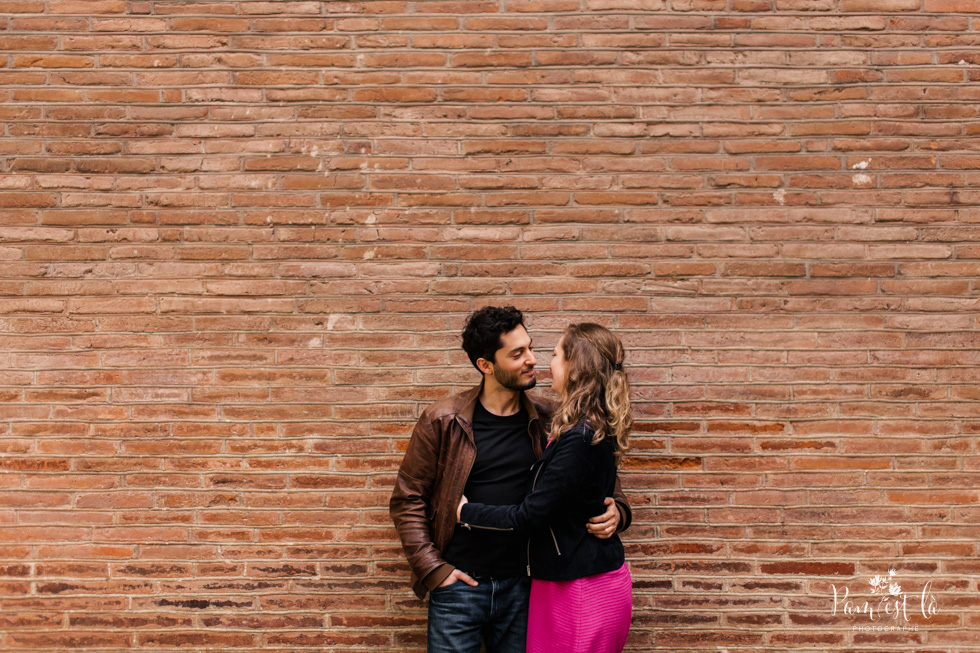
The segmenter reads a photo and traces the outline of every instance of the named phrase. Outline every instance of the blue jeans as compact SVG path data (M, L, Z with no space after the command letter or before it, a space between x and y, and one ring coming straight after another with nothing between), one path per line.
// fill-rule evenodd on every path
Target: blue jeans
M525 653L530 585L530 579L522 576L500 579L477 578L478 586L473 587L461 581L436 589L430 593L428 616L428 653L480 653L481 641L485 640L487 653Z

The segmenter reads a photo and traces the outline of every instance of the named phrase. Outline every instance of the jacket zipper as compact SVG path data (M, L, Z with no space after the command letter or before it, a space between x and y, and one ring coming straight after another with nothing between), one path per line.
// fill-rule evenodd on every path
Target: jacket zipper
M527 575L529 578L531 573L530 562L530 549L529 538L527 538L527 565L526 569Z
M559 547L557 541L556 537L552 528L549 525L549 530L551 534L556 551L559 557L562 555Z
M467 523L460 522L460 525L468 530L477 529L483 530L502 531L513 531L513 528L502 528L485 526L475 525L471 525Z
M562 555L553 530L549 525L549 529L558 557ZM527 556L528 563L526 569L528 577L531 575L530 560L530 538L528 538L527 547ZM536 472L532 484L532 491L535 489L537 480L544 465L541 465Z
M527 549L526 553L527 557L527 566L526 568L527 574L530 578L531 573L530 558L530 536L527 539ZM532 491L534 490L541 468L539 467L537 471L532 482Z

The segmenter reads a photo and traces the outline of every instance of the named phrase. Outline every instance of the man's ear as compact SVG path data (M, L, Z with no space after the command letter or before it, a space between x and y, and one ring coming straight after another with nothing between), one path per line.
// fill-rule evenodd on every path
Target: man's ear
M493 363L481 357L476 360L476 364L478 368L483 374L488 375L493 375Z

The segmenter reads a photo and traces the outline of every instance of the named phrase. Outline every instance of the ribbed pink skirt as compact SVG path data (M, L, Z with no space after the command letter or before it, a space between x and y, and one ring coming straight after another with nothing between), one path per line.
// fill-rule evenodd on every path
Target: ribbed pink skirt
M554 581L532 580L529 608L527 653L619 653L623 649L629 632L632 609L632 582L628 567L625 563L618 570L568 581Z

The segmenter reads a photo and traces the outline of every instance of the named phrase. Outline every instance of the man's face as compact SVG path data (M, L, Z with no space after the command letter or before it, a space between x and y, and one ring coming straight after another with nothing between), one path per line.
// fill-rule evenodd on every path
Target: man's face
M534 368L536 361L531 343L531 339L523 325L520 325L513 330L502 335L501 339L502 347L495 352L493 364L493 376L500 385L511 390L519 391L533 388L536 383Z

